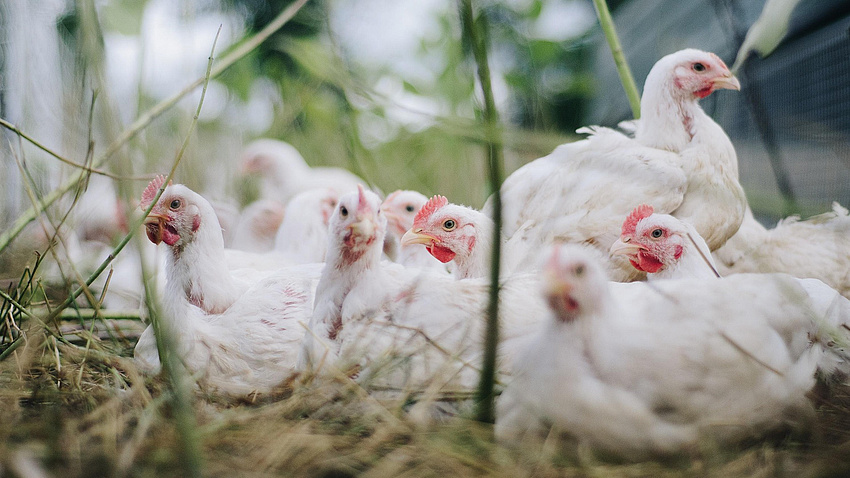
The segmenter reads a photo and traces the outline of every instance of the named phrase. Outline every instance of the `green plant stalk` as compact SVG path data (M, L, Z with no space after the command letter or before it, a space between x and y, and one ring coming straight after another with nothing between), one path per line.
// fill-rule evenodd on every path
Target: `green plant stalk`
M183 464L185 476L202 477L203 457L200 438L191 397L192 390L188 375L181 366L173 340L166 332L161 322L158 301L151 295L151 288L145 286L145 299L151 312L151 320L161 362L172 387L175 418L183 456ZM174 173L188 145L198 121L204 100L213 64L215 47L221 31L219 26L211 51L199 104L183 143L173 166L161 188L145 212L145 217L155 205ZM127 234L124 242L128 241L133 234ZM143 259L143 272L145 268Z
M492 190L494 233L491 260L490 288L484 342L484 355L476 399L476 418L481 422L494 423L494 389L499 331L499 319L498 308L501 244L502 212L500 189L503 173L503 153L499 117L492 90L487 51L487 37L477 29L471 0L461 0L460 13L463 31L471 46L477 67L477 72L482 90L484 101L483 118L487 135L486 145L488 160L488 172Z
M127 129L118 136L92 163L91 168L98 168L156 118L172 107L195 89L205 83L206 77L202 77L194 81L182 90L171 97L162 101L145 112ZM296 0L264 28L250 39L240 45L224 56L212 71L210 77L214 78L252 51L270 36L284 25L306 4L307 0ZM88 172L84 170L70 177L56 189L42 198L40 206L31 208L24 212L7 231L0 235L0 251L2 251L20 234L23 229L48 207L78 184L84 174Z
M623 50L615 28L613 20L605 0L593 0L599 21L613 56L620 79L630 104L634 119L640 119L640 94L631 71L625 58Z

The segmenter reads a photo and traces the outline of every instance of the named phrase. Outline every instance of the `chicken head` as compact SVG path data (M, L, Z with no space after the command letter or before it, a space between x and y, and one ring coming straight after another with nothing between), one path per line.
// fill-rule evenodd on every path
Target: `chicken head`
M479 238L479 225L465 208L449 203L445 197L437 195L431 198L419 211L415 217L412 228L405 233L401 241L402 246L413 244L423 244L432 255L443 263L451 261L457 256L461 258L468 257L472 253Z
M416 191L408 190L396 190L385 198L381 206L381 209L387 219L388 225L388 230L401 236L412 227L417 213L428 201L427 197Z
M376 243L382 244L386 232L387 222L380 209L381 199L374 193L364 189L362 185L358 185L358 191L342 196L330 220L330 228L332 245L341 248L344 262L353 263ZM377 246L379 251L381 246Z
M169 184L164 191L144 222L148 239L155 244L163 242L172 247L179 247L191 243L202 222L202 215L197 198L197 194L180 184L176 185ZM144 209L149 205L164 181L164 176L159 176L149 183L142 196L140 207Z

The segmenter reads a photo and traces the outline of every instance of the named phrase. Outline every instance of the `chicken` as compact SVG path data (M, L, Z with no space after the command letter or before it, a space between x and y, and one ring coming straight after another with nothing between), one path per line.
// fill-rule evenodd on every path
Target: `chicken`
M274 247L277 232L284 218L284 206L278 201L270 199L260 199L250 204L243 210L233 231L231 248L248 252L261 253L271 251Z
M551 154L523 166L508 177L501 188L503 204L504 234L511 240L516 233L526 236L528 254L534 254L540 247L555 241L591 245L605 255L616 238L621 221L636 204L647 203L662 213L669 213L694 225L712 250L717 249L738 229L743 218L746 200L738 179L737 157L732 144L721 128L700 107L697 101L718 89L740 89L739 82L715 54L687 48L658 60L647 77L641 104L642 117L637 123L634 139L608 128L593 127L578 130L591 135L587 139L559 146ZM617 281L635 280L643 276L618 255L606 265L610 276ZM493 203L489 201L483 210L489 214Z
M715 279L719 277L710 254L706 254L707 246L692 226L672 216L654 214L648 206L641 205L624 222L623 235L612 247L611 254L626 254L634 267L646 271L648 280L679 279ZM850 371L850 364L845 363L845 347L849 344L844 331L850 331L850 301L821 280L813 278L798 278L776 273L749 274L755 286L762 281L779 278L798 287L805 293L801 299L809 303L822 329L819 334L826 331L834 338L825 340L830 353L823 356L819 365L824 374L831 374L837 370L844 374ZM792 327L785 330L790 342L804 343L810 340L809 336L800 335L804 330Z
M850 216L846 209L834 202L832 212L822 214L803 221L796 217L789 217L779 222L775 228L768 230L755 220L751 210L747 208L745 219L739 231L722 247L713 253L719 269L723 275L750 272L784 272L796 277L820 279L850 299Z
M261 197L276 200L285 204L294 196L300 192L318 188L331 188L339 195L355 190L358 184L365 182L349 171L333 167L310 167L299 152L287 142L271 139L258 139L248 145L242 152L240 161L242 173L261 175Z
M296 264L324 262L327 247L328 227L328 221L336 206L339 194L331 188L320 188L302 192L293 197L287 205L283 222L278 229L274 241L274 250L282 254L291 262Z
M309 319L320 268L303 266L261 276L252 282L234 277L221 259L224 250L221 230L213 209L204 198L182 185L168 185L145 221L147 238L156 245L163 242L171 249L166 256L166 282L159 319L165 333L172 338L182 362L201 386L221 394L236 396L269 391L293 373L304 330L302 324ZM142 370L157 373L160 365L153 329L150 325L143 333L134 351L135 360ZM147 207L165 180L160 176L149 184L142 196L141 207Z
M327 221L336 203L336 193L327 188L309 190L298 194L291 200L282 214L284 220L273 233L274 249L264 252L251 252L234 249L225 249L224 256L228 268L232 270L247 269L258 271L272 271L301 264L314 264L323 262L327 244Z
M492 244L494 225L493 221L483 213L469 207L449 203L448 199L440 195L432 197L419 211L414 218L412 227L402 237L401 243L403 247L422 243L428 252L442 263L453 262L455 266L452 273L457 278L489 277L492 254ZM502 260L501 271L503 276L511 274L516 267L515 259L526 254L522 235L518 234L510 241L502 240L501 256Z
M805 396L815 383L814 374L825 353L819 320L826 312L806 299L807 294L787 275L742 275L721 279L690 279L659 281L652 283L608 283L603 267L582 249L569 245L556 247L547 265L545 294L550 307L545 321L518 360L514 377L497 403L496 435L501 439L517 439L529 434L546 433L551 425L601 449L630 458L653 453L671 453L693 446L698 438L706 435L721 441L742 439L808 418L813 411Z
M432 268L441 271L446 271L446 267L436 258L423 248L410 245L402 245L400 241L402 236L413 226L414 220L419 210L428 202L428 198L417 191L407 190L396 190L388 195L381 204L381 209L388 222L385 244L385 253L395 261L408 267Z
M488 281L481 279L457 280L426 269L407 269L398 264L380 261L387 221L380 209L380 201L376 195L361 188L358 193L343 196L330 222L327 261L317 289L314 309L301 360L307 370L322 371L323 364L335 363L344 369L352 365L361 370L359 377L368 380L379 377L392 387L419 387L436 382L439 387L452 386L470 389L477 383L483 336L483 327L489 287ZM527 332L546 305L531 292L537 285L535 276L511 277L502 284L501 305L502 330L500 352L505 373L509 372L514 352L527 336Z
M640 204L624 221L620 238L611 246L610 255L626 255L632 266L641 271L646 273L649 280L672 278L706 278L717 277L717 270L706 243L691 225L670 215L654 213L652 206Z

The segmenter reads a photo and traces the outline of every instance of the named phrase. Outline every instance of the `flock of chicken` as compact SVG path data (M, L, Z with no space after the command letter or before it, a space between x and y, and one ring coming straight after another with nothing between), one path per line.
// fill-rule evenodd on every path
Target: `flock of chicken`
M740 89L740 84L717 55L688 48L660 59L645 80L641 120L622 126L628 133L597 127L581 129L588 138L565 145L517 170L504 182L498 380L504 387L497 404L496 436L508 440L559 430L601 449L625 456L681 451L707 436L724 441L749 437L811 417L812 407L806 396L818 378L841 381L850 368L844 347L850 337L850 267L847 251L850 219L843 207L808 221L789 219L768 231L754 220L739 182L735 149L724 132L697 104L718 89ZM310 168L290 145L263 139L248 147L242 159L243 170L262 173L264 200L247 209L228 242L247 251L228 248L214 206L185 186L154 179L142 193L140 207L152 208L144 223L149 241L167 246L161 322L183 362L203 389L234 396L268 392L296 372L348 376L375 390L471 390L477 383L481 364L494 224L487 203L482 212L412 191L394 191L383 200L343 170ZM142 369L156 373L160 366L154 331L148 326L135 348L135 359Z

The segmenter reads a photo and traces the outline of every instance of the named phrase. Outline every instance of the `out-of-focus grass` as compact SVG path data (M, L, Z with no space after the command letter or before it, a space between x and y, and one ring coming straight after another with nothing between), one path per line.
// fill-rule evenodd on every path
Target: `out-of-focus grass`
M699 449L667 460L623 463L594 454L580 444L551 440L510 448L492 442L489 426L460 417L425 426L406 417L404 403L390 399L383 401L365 399L347 379L301 383L297 380L268 395L237 402L223 401L197 391L195 405L207 476L217 476L603 476L643 477L666 476L841 476L850 464L843 452L850 442L847 388L832 389L828 399L819 401L818 423L811 437L781 437L772 442L720 449L707 444ZM51 336L29 329L29 342L0 364L0 466L14 476L25 476L27 467L70 478L80 476L179 476L183 473L167 390L159 378L142 378L128 358L129 349L103 343L87 353L82 347L53 343Z

